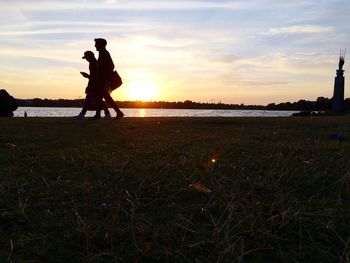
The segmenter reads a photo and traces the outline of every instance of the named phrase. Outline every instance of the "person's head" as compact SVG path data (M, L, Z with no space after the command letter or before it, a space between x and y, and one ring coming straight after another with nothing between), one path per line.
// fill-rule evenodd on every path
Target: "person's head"
M84 54L85 55L81 58L85 59L90 62L91 61L96 60L96 59L93 52L91 51L85 51Z
M100 51L106 49L107 41L105 39L101 38L98 38L94 39L95 43L95 47L97 51Z

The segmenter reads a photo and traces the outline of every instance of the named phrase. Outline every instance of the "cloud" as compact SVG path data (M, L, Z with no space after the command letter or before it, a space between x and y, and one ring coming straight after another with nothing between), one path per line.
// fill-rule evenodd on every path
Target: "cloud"
M309 25L294 25L296 26L280 27L275 28L271 28L266 32L262 34L267 35L282 35L301 34L320 33L326 33L330 32L334 30L334 27L329 26Z
M121 1L115 0L93 1L52 1L48 2L35 0L36 1L17 2L17 5L27 10L52 10L56 11L60 10L81 9L79 10L87 9L102 10L100 9L117 10L175 10L188 9L186 10L197 9L210 9L214 8L219 9L246 9L253 5L245 2L208 1L159 1L153 0L139 1ZM36 2L41 4L39 5L35 5Z
M117 32L122 33L131 32L134 30L148 30L149 26L139 24L125 23L109 23L97 22L93 23L88 21L86 22L54 23L50 22L42 23L38 23L38 29L33 29L33 23L28 24L28 29L20 31L18 30L6 30L0 31L0 36L14 36L37 35L62 34L83 33L115 33ZM49 27L49 24L51 28L45 29L45 27Z

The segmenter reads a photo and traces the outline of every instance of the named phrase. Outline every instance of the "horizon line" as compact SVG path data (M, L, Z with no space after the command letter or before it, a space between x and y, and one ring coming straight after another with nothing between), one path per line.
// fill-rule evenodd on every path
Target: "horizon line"
M219 104L228 105L242 105L242 104L246 106L266 106L270 104L274 104L289 103L295 103L301 101L311 102L315 102L318 100L312 100L302 99L301 97L301 99L294 101L271 102L270 102L265 105L261 104L253 104L255 103L246 104L242 102L240 103L224 103L220 101L218 102L202 102L194 101L189 99L183 100L174 101L158 100L142 101L144 100L114 100L117 102L121 102L126 103L124 102L137 103L184 103L187 101L197 104L210 104L215 105ZM71 99L63 98L50 99L46 98L33 98L29 99L15 98L17 100L33 100L37 99L44 100L68 100L72 101L79 100L84 100L84 98ZM320 96L316 98L318 98L322 97L328 99L332 99L332 97L330 98L324 96ZM346 99L345 97L344 100Z

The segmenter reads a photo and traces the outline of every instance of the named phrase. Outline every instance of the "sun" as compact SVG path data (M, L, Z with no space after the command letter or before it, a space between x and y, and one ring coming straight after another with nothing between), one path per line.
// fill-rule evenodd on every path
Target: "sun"
M128 84L126 88L127 95L129 99L129 100L142 101L150 101L155 99L158 95L158 89L157 85L149 81L136 81Z

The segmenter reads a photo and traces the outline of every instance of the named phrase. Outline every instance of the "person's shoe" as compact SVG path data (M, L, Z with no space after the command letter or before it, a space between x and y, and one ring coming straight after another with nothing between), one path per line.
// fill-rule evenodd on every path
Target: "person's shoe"
M89 120L97 120L101 119L101 117L97 115L94 116L89 118Z
M84 119L84 115L80 113L79 115L73 117L77 120L83 120Z
M109 120L112 119L112 116L108 113L109 114L105 114L104 118L105 120Z
M124 117L124 113L120 112L119 114L118 112L115 118L117 120L118 120Z

